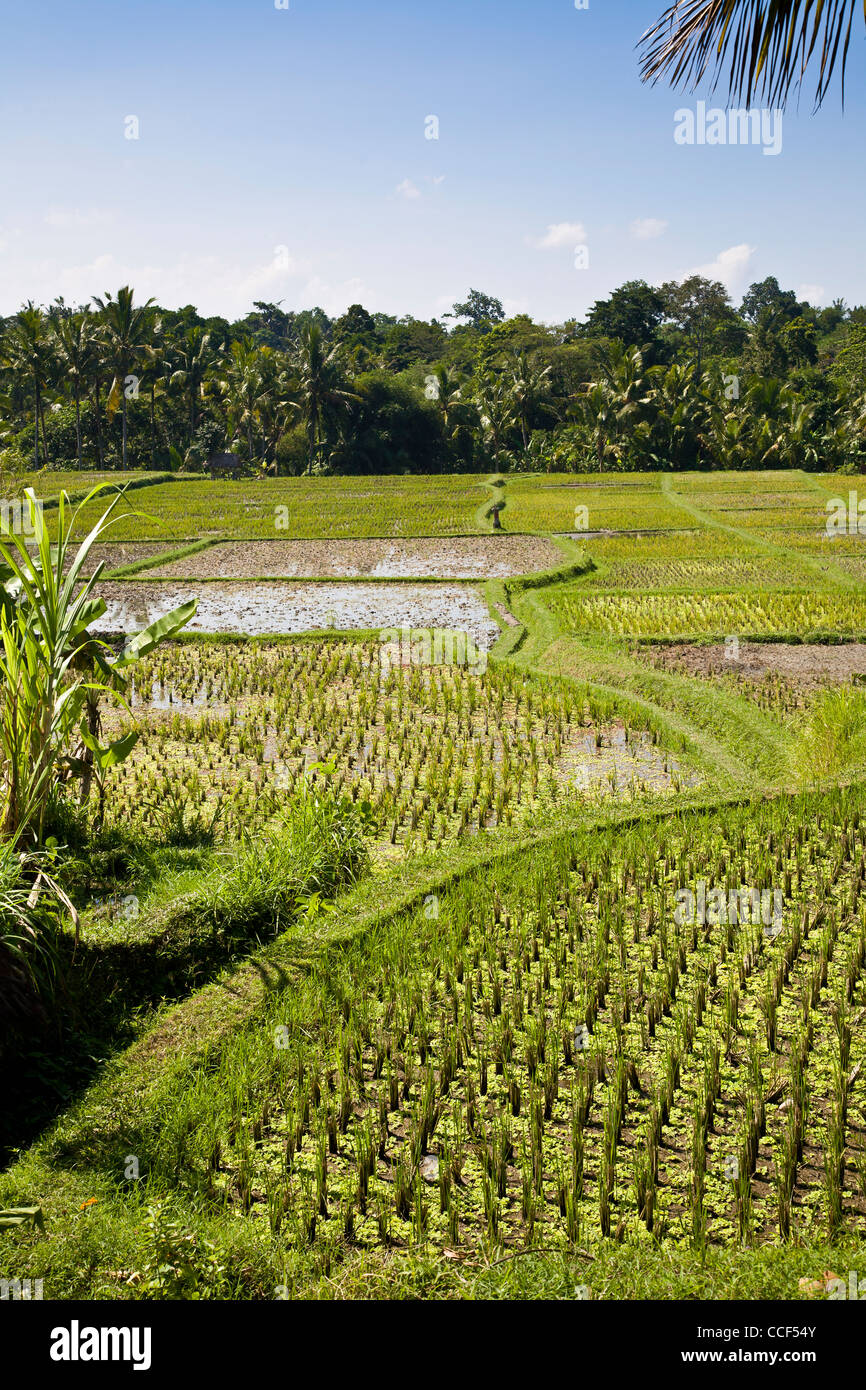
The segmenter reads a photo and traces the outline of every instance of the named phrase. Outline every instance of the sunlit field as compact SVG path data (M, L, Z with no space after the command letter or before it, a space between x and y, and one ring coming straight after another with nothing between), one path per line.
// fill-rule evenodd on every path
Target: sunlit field
M441 1296L462 1296L469 1268L492 1290L503 1260L543 1258L550 1292L594 1286L596 1260L617 1297L637 1294L624 1252L640 1263L644 1291L707 1278L712 1296L803 1296L802 1267L828 1268L828 1250L860 1248L866 1221L866 1097L859 1016L866 1008L864 870L866 733L866 605L857 536L844 551L818 540L836 480L760 475L458 477L144 481L82 568L107 600L106 660L131 649L109 620L126 606L144 622L204 593L236 624L224 634L165 629L132 666L125 688L99 694L98 748L119 750L93 766L90 797L52 797L44 811L66 900L50 915L51 953L32 957L32 1001L0 1046L6 1077L0 1205L20 1211L4 1236L23 1267L65 1297L256 1299L287 1296L386 1296L390 1280L418 1293L419 1260ZM379 594L414 593L418 625L377 631L359 608L356 631L276 636L289 564L326 608L337 577L366 564ZM458 590L490 616L491 641L424 626L437 566L464 577ZM243 636L244 575L272 574L272 631ZM123 1166L133 1153L144 1183L131 1191ZM105 504L95 499L75 527L95 525ZM63 1059L53 1062L44 1031L48 1017ZM504 501L498 536L488 506ZM585 498L589 525L573 524Z

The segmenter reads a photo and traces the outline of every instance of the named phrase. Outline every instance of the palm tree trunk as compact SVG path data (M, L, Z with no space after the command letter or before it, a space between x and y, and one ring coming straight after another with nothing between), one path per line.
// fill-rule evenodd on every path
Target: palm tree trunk
M100 407L100 381L98 376L94 382L95 400L96 449L97 457L97 465L100 470L102 468L103 458L101 432Z
M50 459L47 434L45 427L44 414L44 407L40 397L40 414L42 430L42 436L43 450L46 466L50 465Z
M38 472L40 466L39 459L39 441L41 410L40 409L40 389L38 379L35 379L35 409L34 413L35 435L35 470Z
M124 388L122 399L122 467L125 471L127 467L127 400Z
M79 471L83 466L80 409L80 389L76 382L75 395L76 419L76 430L77 456Z

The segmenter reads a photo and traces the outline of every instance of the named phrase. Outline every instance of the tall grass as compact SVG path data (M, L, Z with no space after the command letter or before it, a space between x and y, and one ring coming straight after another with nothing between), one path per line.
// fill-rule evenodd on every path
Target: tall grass
M0 843L0 1052L11 1037L27 1029L42 1016L42 1000L51 995L56 975L56 957L51 933L47 931L44 910L40 909L34 884L44 867L41 856L19 854L10 842Z
M845 686L821 693L813 706L792 752L793 772L803 784L830 777L866 761L866 692Z

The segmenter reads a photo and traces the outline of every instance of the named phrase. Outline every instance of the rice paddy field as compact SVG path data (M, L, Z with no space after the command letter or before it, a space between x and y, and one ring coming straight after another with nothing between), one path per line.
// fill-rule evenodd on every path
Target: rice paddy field
M113 540L196 541L234 536L247 539L344 538L464 535L478 529L475 515L491 497L482 477L474 475L412 476L212 480L206 477L178 478L135 490L118 504L110 534ZM105 509L101 495L81 511L79 530L83 535Z
M555 612L567 630L578 634L599 633L617 637L723 636L731 632L746 637L790 634L805 638L812 634L831 632L846 636L861 635L866 627L866 594L786 592L760 593L686 593L666 594L634 593L590 594L565 588L556 601Z
M104 638L115 653L142 622L191 596L224 619L167 640L139 663L126 699L101 699L101 736L138 739L101 785L102 824L84 833L70 820L62 880L79 920L64 927L59 960L68 982L55 1029L0 1057L4 1099L0 1212L39 1211L0 1230L18 1268L60 1300L495 1298L824 1300L835 1272L866 1269L866 537L826 537L827 502L856 488L857 479L779 472L141 481L99 554ZM304 589L297 630L286 634L285 610ZM78 520L82 530L100 514L93 501ZM503 501L501 534L489 511Z
M142 663L131 698L131 720L118 708L107 725L120 736L135 725L145 729L130 759L118 771L114 796L116 812L124 821L142 821L145 834L179 799L196 815L217 816L230 837L263 828L314 767L331 765L330 784L339 792L368 804L384 855L397 849L406 854L503 824L530 823L535 816L553 813L559 799L646 798L663 790L676 791L689 776L675 757L657 750L658 734L619 723L615 703L584 688L531 680L498 665L479 675L452 665L421 667L403 664L388 642L181 644Z
M524 479L518 475L508 484L504 520L511 530L561 532L611 530L654 530L677 529L688 525L681 512L662 494L660 474L621 474L610 480L600 481L598 475L547 474L543 476Z
M576 838L514 880L462 884L430 910L410 914L311 977L295 1011L280 1016L291 1040L285 1049L272 1047L266 1033L230 1053L213 1073L195 1075L190 1102L166 1123L161 1165L184 1164L188 1181L249 1216L253 1210L296 1246L429 1247L441 1250L525 1248L534 1241L566 1250L603 1239L677 1246L802 1239L817 1231L861 1238L866 1224L866 1097L863 1029L866 910L862 902L866 841L861 798L843 796L807 807L809 824L781 804ZM686 913L675 904L701 882L724 898L724 909ZM745 883L767 902L778 881L779 911L728 911Z

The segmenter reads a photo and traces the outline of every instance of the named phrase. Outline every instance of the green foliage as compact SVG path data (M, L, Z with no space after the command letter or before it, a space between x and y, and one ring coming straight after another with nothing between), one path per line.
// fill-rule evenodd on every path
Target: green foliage
M539 324L523 313L506 321L500 300L474 289L441 321L373 314L356 304L334 322L320 308L295 314L261 301L238 323L135 303L130 287L95 300L93 308L73 311L59 300L47 313L28 303L0 332L0 435L38 468L203 468L211 454L228 449L240 455L251 473L308 474L461 471L475 468L549 468L593 457L599 469L713 466L859 467L866 453L862 416L863 383L855 336L861 311L838 302L819 312L770 277L749 287L738 313L721 284L696 275L657 287L631 280L591 307L584 323ZM778 378L800 438L789 448L789 421L761 416L762 383ZM446 396L433 396L429 382L441 372L452 375ZM641 368L630 383L615 380L636 352ZM809 370L828 390L816 390L800 377ZM647 388L637 411L629 385ZM722 378L740 382L736 395L726 394ZM820 394L822 410L808 410Z
M140 1228L140 1252L136 1269L129 1274L129 1283L137 1299L175 1300L230 1299L237 1295L237 1280L230 1277L229 1267L215 1243L206 1239L184 1224L163 1205L158 1204L148 1208Z
M862 766L866 759L866 691L844 686L839 689L822 692L810 711L806 724L792 752L792 764L799 778L806 783L837 777L852 766Z
M54 543L33 489L25 490L28 530L35 540L32 549L3 523L6 541L0 541L0 555L4 563L0 593L0 680L0 745L3 755L0 818L3 834L16 841L27 838L41 843L46 809L63 771L81 778L84 798L89 795L91 774L96 774L102 812L105 773L131 751L136 738L128 735L104 750L99 744L98 697L111 683L117 692L124 688L123 670L185 624L195 610L194 602L176 610L134 638L119 661L108 664L105 645L91 639L87 628L105 612L105 602L93 596L100 566L85 578L84 569L91 547L105 531L117 499L105 510L73 554L70 541L77 514L68 520L66 496L60 495ZM101 492L98 485L84 498L84 506ZM73 745L77 734L85 746L80 754Z

